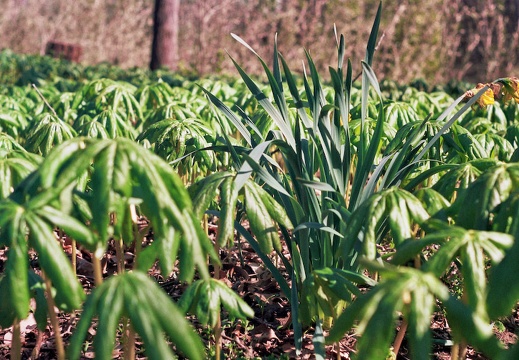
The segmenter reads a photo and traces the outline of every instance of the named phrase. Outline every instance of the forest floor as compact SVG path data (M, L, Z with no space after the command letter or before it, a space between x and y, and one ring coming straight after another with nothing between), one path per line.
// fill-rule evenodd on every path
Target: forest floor
M290 304L281 292L276 282L264 267L261 260L248 244L237 240L236 247L220 251L222 266L219 278L241 296L255 311L255 317L246 321L230 319L226 313L222 312L222 350L224 359L313 359L312 328L305 330L301 354L296 354L292 329ZM44 332L39 332L32 315L21 323L23 359L56 359L53 329L49 325ZM450 359L451 341L450 329L442 311L438 310L432 319L431 326L434 346L431 355L432 359L445 360ZM158 269L151 269L150 274L167 293L175 300L179 299L186 285L178 281L175 272L165 278L161 276ZM519 327L519 311L515 311L513 315L502 321L502 325L495 328L496 335L507 345L515 343L517 338L515 334ZM80 251L77 260L77 274L87 293L93 288L93 269L88 252ZM350 359L355 352L356 336L353 332L344 337L340 344L339 357L336 347L327 347L327 359ZM60 329L66 346L79 319L80 313L74 315L59 313ZM10 347L13 335L12 328L0 329L0 359L10 359ZM193 324L207 345L209 356L215 351L211 330L197 322L195 318L190 316ZM103 263L105 277L110 276L116 272L115 249L110 245ZM95 323L91 326L81 359L94 359L92 339L95 334ZM405 338L396 360L410 359ZM466 359L487 359L469 346ZM118 341L114 346L113 359L122 359L122 346ZM125 255L128 269L132 266L133 253L129 248ZM136 346L138 359L145 359L141 344L137 338ZM0 249L0 274L6 260L5 249ZM40 271L35 253L31 263L36 272ZM65 251L70 252L70 247L65 240L63 244ZM395 335L399 329L398 321L395 325Z

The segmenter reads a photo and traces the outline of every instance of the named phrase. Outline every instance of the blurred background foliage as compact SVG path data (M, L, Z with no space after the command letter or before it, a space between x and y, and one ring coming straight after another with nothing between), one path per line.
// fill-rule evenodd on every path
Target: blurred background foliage
M262 69L230 35L231 31L241 36L266 59L271 59L273 36L277 32L284 56L293 69L302 69L301 62L304 58L304 49L308 49L321 71L334 64L334 23L338 33L346 34L346 52L355 64L359 64L365 53L365 43L379 0L350 1L346 0L180 0L178 70L185 75L199 76L218 73L235 73L232 63L226 55L226 50L251 73L261 74ZM426 2L414 0L384 1L379 41L374 68L379 78L388 78L404 84L419 79L429 84L447 84L450 80L480 81L507 76L516 73L519 54L519 0L486 1L482 0L433 0ZM81 61L86 64L105 62L125 67L149 67L151 49L154 0L1 0L2 10L0 14L0 49L10 49L16 53L44 54L48 41L58 41L80 45L83 50Z

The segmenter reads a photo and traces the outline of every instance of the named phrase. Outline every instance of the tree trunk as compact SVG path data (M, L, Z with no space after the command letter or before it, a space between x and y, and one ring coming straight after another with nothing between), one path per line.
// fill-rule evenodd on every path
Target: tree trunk
M178 39L179 35L179 22L180 0L155 0L152 49L150 68L153 70L163 67L173 70L177 69L179 49Z

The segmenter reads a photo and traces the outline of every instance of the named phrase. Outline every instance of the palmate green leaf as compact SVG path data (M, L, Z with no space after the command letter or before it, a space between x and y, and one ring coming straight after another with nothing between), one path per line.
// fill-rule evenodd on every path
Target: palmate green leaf
M55 239L52 225L46 222L37 213L26 212L25 217L26 221L26 225L29 230L29 244L35 249L39 256L40 266L56 289L55 304L61 309L68 311L80 308L85 296L81 285L76 278L70 262L59 244Z
M179 177L169 165L151 152L141 152L138 157L135 153L131 158L136 158L141 166L131 166L131 178L137 180L140 185L141 190L144 190L142 198L143 202L141 206L145 215L151 220L156 236L156 241L171 241L180 240L180 249L183 255L180 260L181 269L190 270L181 275L184 280L191 281L196 267L203 277L207 275L206 260L207 255L218 262L218 258L210 241L203 232L198 221L194 217L192 210L192 203L188 193ZM181 232L179 237L168 238L171 227ZM188 269L182 262L191 262L192 266ZM126 140L128 147L136 145ZM175 248L173 245L168 248Z
M134 95L136 88L129 83L104 78L93 81L84 86L82 90L78 92L71 107L77 110L79 116L88 113L95 115L100 111L107 109L119 112L125 119L129 119L133 124L143 117L141 107Z
M511 163L513 164L499 164L494 167L488 169L475 181L471 184L463 194L453 205L454 208L457 212L456 220L458 225L468 228L483 230L487 230L490 225L491 215L495 208L507 198L512 190L516 188L519 184L519 164Z
M490 158L490 153L477 139L474 135L464 128L458 125L454 124L452 127L452 131L444 135L445 142L449 144L458 154L462 159L468 158L470 160L485 158Z
M202 235L200 226L193 219L191 200L181 180L168 163L129 139L121 138L106 140L79 138L70 141L55 149L42 164L38 171L38 176L33 185L36 194L31 197L31 208L39 208L56 199L71 184L76 183L86 169L92 167L91 191L87 196L92 214L92 226L98 236L97 251L102 252L110 235L114 234L119 237L129 233L128 228L131 224L129 220L129 207L142 201L141 212L151 221L155 235L155 241L180 242L180 244L156 247L171 250L166 252L160 263L162 269L165 273L169 272L176 256L176 249L186 246L183 260L191 264L189 271L185 273L186 280L190 280L197 266L202 274L207 274L206 255L217 258L207 236ZM111 213L115 216L116 221L112 230L110 220ZM171 236L172 229L178 230L181 236ZM123 239L130 242L134 239Z
M361 293L357 285L365 285L374 286L377 282L364 275L356 272L335 268L324 268L313 271L313 279L315 286L315 294L326 316L336 316L336 310L334 309L341 301L351 302L354 296L359 296Z
M32 171L36 170L37 164L34 160L24 154L25 151L21 152L16 150L8 152L5 150L0 150L0 196L5 199L21 181L29 175Z
M138 100L140 105L142 109L148 110L156 108L167 104L172 102L175 96L174 92L170 85L166 82L161 79L158 81L151 84L140 87L135 95Z
M214 131L207 126L201 119L191 118L181 120L170 118L155 123L146 129L137 137L137 141L148 140L154 147L154 152L163 158L172 161L184 155L186 151L187 144L196 140L200 144L208 145L204 137L213 136ZM200 153L207 156L207 151Z
M391 263L395 265L402 265L421 254L426 247L432 244L437 244L442 245L451 237L459 237L464 235L464 229L456 227L449 227L445 230L446 223L440 221L445 229L429 233L425 237L417 239L408 239L404 241L396 247L396 251L392 256ZM442 266L438 266L439 270ZM441 274L441 270L437 271ZM436 270L432 268L433 272Z
M469 230L454 226L449 226L444 229L431 233L419 240L408 240L401 248L397 248L397 252L393 259L394 263L401 263L420 253L420 248L435 242L442 244L439 249L422 267L423 271L431 272L440 278L449 268L451 264L458 256L461 262L461 271L464 281L464 290L468 306L484 320L488 318L484 304L487 288L486 273L487 263L485 255L490 259L493 264L499 263L503 259L506 250L513 245L513 237L504 233Z
M445 217L444 214L451 204L438 192L431 188L423 188L417 190L413 193L416 197L423 205L426 211L434 217Z
M40 331L44 331L48 324L47 320L48 312L48 307L47 300L45 296L45 284L44 280L33 271L28 272L29 285L32 297L35 299L36 305L36 309L34 311L34 316L37 323L37 326Z
M243 319L247 317L254 317L254 312L247 303L234 292L224 283L216 279L208 278L210 279L196 281L188 287L180 299L179 304L183 311L195 314L201 323L210 325L211 327L215 326L219 318L222 305L231 316Z
M475 258L471 259L473 255L478 252L485 252L493 263L499 263L503 258L506 250L512 246L513 242L513 237L507 234L496 232L472 230L467 230L457 226L448 226L444 223L444 229L427 235L422 239L424 243L429 241L429 237L435 240L448 239L433 256L423 266L424 270L431 271L439 277L445 272L455 257L463 253L467 256L465 263L470 262L474 265L479 264L479 266L485 268L486 266ZM471 270L468 266L461 269L465 277L475 275L480 269ZM471 247L466 254L467 246ZM478 251L475 251L474 246L478 247Z
M452 296L448 300L444 300L443 304L447 312L447 318L451 327L455 339L458 341L464 340L487 356L492 359L500 359L504 355L502 343L496 338L492 330L492 327L488 321L486 314L475 313L471 308Z
M132 123L124 118L121 114L111 109L107 109L97 114L91 118L87 115L81 116L74 122L73 127L80 136L85 136L88 134L87 130L92 127L88 123L98 123L105 131L109 138L124 137L134 139L136 134Z
M467 162L463 164L455 165L454 164L450 165L451 169L441 176L437 183L432 187L448 199L453 199L455 191L459 197L464 190L468 188L470 184L476 180L483 172L493 166L497 165L496 161L492 159L480 159Z
M351 243L360 242L362 248L361 253L369 259L375 259L377 254L376 249L376 244L378 243L382 225L386 220L394 240L397 245L405 239L411 237L412 225L415 223L422 224L429 216L418 199L405 190L394 187L376 193L370 197L359 207L350 216L349 223L340 246L340 251L345 262L347 261L351 247Z
M29 303L30 297L28 279L28 270L29 266L27 254L28 248L25 237L26 229L25 221L22 208L4 199L0 204L0 218L9 219L10 221L0 227L0 236L2 243L8 247L7 255L7 259L3 276L0 280L0 327L5 328L10 327L15 319L20 320L26 318L29 312Z
M515 239L513 246L507 251L504 259L491 269L488 282L487 303L487 308L490 318L493 319L509 314L519 299L519 288L517 285L517 276L515 276L519 270L519 240L519 206L519 192L515 191L507 200L500 205L499 211L494 219L494 229L511 234Z
M150 279L144 273L134 272L110 278L92 292L85 303L83 312L74 334L71 339L68 353L69 359L80 359L82 345L93 318L96 314L98 326L94 342L95 359L102 359L110 358L113 350L116 331L122 319L130 319L131 324L144 341L145 353L150 359L168 359L174 356L172 351L165 341L164 334L168 337L185 356L192 359L203 359L205 355L203 350L204 346L181 312L157 284Z
M76 132L71 126L55 116L50 114L43 114L43 115L33 120L33 125L28 128L28 132L26 138L25 148L30 151L45 156L52 150L54 146L62 143L67 140L74 138L76 136Z
M88 227L75 218L51 206L45 206L34 211L35 213L43 219L45 219L50 223L62 229L67 234L87 249L94 250L97 239Z
M52 224L46 216L41 216L37 211L25 208L7 198L0 205L0 217L4 220L0 223L3 244L9 247L6 269L6 275L3 279L1 289L8 291L9 295L1 296L5 301L5 311L11 311L12 315L6 315L6 319L12 318L13 313L18 319L23 319L27 315L29 298L28 267L27 251L29 245L38 253L40 265L42 269L53 284L57 291L55 299L57 307L68 311L79 308L84 297L83 289L74 275L69 261L56 240ZM16 289L9 289L10 284L16 286ZM54 211L49 217L56 216ZM66 222L66 215L62 223ZM10 272L11 268L17 271Z
M410 324L408 338L412 348L413 359L429 359L431 337L429 325L431 316L435 306L435 299L446 300L450 297L448 289L434 275L410 268L402 268L384 267L370 263L365 264L373 270L381 273L381 281L366 293L361 295L346 308L333 326L327 339L328 343L339 341L345 333L356 324L356 331L359 335L356 359L385 359L389 353L389 346L394 334L394 329L397 311L401 311Z
M96 121L88 121L81 126L77 130L79 136L83 136L91 138L103 139L107 139L111 138L111 137L105 127L100 123ZM86 116L88 115L83 115Z
M515 148L511 143L500 134L493 133L489 133L479 134L474 135L475 138L481 145L490 156L490 157L498 159L498 160L508 162Z
M201 218L206 209L208 209L211 202L215 201L218 191L223 181L227 178L235 176L231 172L224 171L218 172L205 177L188 188L192 199L194 209L194 213L197 218Z

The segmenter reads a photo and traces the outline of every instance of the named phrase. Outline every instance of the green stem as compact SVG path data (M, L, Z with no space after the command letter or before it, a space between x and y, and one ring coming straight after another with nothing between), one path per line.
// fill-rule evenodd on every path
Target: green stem
M60 328L59 324L59 320L56 314L55 309L55 303L52 294L52 286L51 282L43 272L42 276L45 282L45 290L47 297L48 310L51 324L54 331L55 339L55 343L57 355L57 360L65 360L65 351Z

